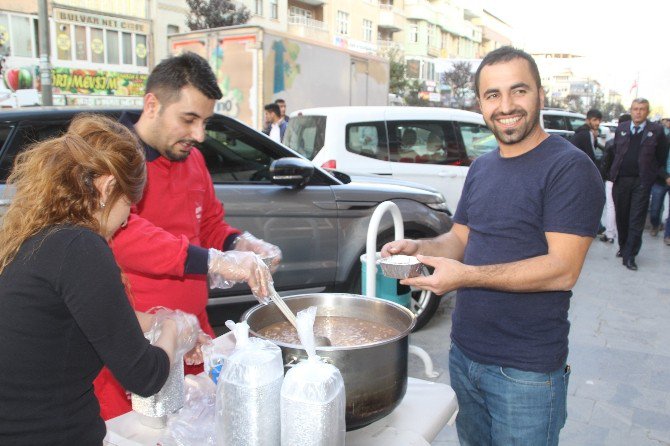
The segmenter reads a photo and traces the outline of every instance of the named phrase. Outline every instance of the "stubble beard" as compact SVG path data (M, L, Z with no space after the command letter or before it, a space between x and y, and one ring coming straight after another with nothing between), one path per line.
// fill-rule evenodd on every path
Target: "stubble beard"
M522 115L522 119L526 118L529 114L527 111L520 108L509 113L499 113L492 115L489 122L487 122L488 126L498 141L507 145L513 145L521 142L529 136L539 124L540 110L539 101L530 120L527 121L523 126L515 128L499 128L496 124L496 119L503 116L518 114Z

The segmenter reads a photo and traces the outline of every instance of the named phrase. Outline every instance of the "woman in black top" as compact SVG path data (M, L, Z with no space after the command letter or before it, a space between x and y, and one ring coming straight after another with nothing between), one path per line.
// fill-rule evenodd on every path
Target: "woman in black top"
M144 157L134 136L122 125L100 115L75 118L66 135L37 144L17 157L9 182L17 189L0 230L0 409L0 445L100 445L105 435L105 425L99 415L99 407L91 384L103 365L107 365L124 387L139 395L148 396L158 392L165 382L176 350L184 348L184 339L192 339L198 325L170 319L164 322L160 338L154 347L144 338L138 319L128 300L120 273L107 242L128 217L130 204L140 200L146 177Z

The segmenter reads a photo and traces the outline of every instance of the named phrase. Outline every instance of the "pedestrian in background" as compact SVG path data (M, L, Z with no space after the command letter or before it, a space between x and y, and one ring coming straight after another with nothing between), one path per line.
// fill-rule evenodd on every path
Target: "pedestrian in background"
M661 228L661 218L664 210L663 206L666 194L670 191L670 178L668 174L670 172L666 167L665 171L658 174L651 190L650 208L649 212L651 228L650 233L653 237L657 236L659 231ZM666 139L670 138L670 120L666 119L661 120L661 121Z
M610 172L610 178L613 182L613 195L617 224L618 239L623 265L635 272L639 268L635 260L642 246L642 235L645 225L651 188L657 177L665 172L668 152L668 145L662 125L647 120L650 111L648 99L638 98L631 103L631 122L620 123L617 128L614 141L614 158Z
M595 150L597 147L597 140L600 124L602 120L602 113L596 109L592 109L587 112L585 124L578 128L573 135L571 142L578 148L587 154L594 164L598 165L595 156Z
M614 243L615 239L617 238L616 215L612 193L613 183L609 178L609 174L614 156L614 139L613 137L605 144L604 153L600 165L600 169L601 175L605 184L606 197L605 214L605 232L601 235L600 240L604 242ZM618 120L618 124L625 122L629 122L631 119L630 114L622 114ZM616 253L620 258L620 250Z
M287 125L286 121L282 119L279 105L275 103L265 104L264 111L265 120L267 128L263 131L274 141L280 143L282 142Z
M453 313L449 362L451 385L456 392L459 408L456 424L460 443L470 445L556 445L567 416L566 399L570 371L567 365L569 324L568 313L572 288L578 278L587 252L596 234L605 199L602 181L596 167L586 155L560 136L548 135L540 125L540 112L545 97L536 63L528 53L509 47L502 47L488 54L482 61L475 75L475 91L484 119L496 138L500 148L478 157L470 167L451 231L432 239L394 241L383 246L382 257L396 254L417 255L420 261L435 268L431 276L402 280L402 284L414 286L440 294L457 289L456 305Z
M275 100L275 104L279 105L280 111L280 116L287 124L289 120L289 116L286 113L286 104L285 100L280 98Z

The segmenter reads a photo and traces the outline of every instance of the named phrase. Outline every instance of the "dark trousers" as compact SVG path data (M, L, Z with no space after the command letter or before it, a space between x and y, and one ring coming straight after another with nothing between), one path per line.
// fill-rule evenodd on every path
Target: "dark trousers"
M624 261L635 257L639 253L642 242L642 238L649 202L650 191L648 187L642 187L639 177L619 177L615 182L613 188L613 198L615 209L619 244L621 253Z

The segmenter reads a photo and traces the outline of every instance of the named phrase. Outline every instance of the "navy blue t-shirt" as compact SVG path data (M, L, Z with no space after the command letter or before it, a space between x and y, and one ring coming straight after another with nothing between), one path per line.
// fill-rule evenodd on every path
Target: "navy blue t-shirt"
M518 157L502 158L498 149L475 160L470 168L454 219L456 223L468 226L469 234L463 262L469 265L489 265L513 262L548 254L548 247L545 232L555 232L595 237L605 200L604 188L599 172L588 156L559 136L550 136L534 149ZM548 372L562 367L567 359L569 326L568 315L571 291L521 293L479 288L458 289L455 309L452 318L452 339L469 358L480 363L511 367L529 371Z

